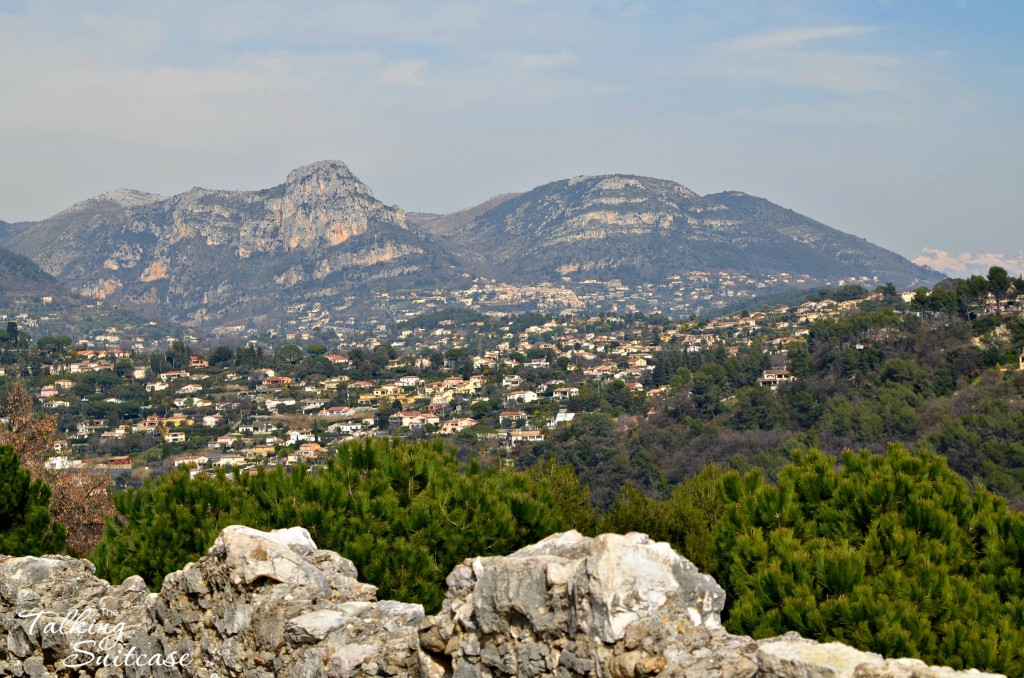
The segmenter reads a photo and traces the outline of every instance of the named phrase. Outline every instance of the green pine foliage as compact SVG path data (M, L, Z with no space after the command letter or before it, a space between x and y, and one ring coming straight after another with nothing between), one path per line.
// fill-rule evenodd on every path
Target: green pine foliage
M695 476L676 486L667 499L661 501L650 498L629 482L623 486L611 506L601 517L598 524L598 533L612 532L624 534L633 531L642 532L659 541L666 541L705 572L709 571L712 535L723 509L722 495L719 489L723 471L716 465L708 465Z
M530 468L529 473L533 480L549 492L555 504L555 510L562 520L566 529L574 529L586 535L595 535L598 518L598 513L592 503L590 488L582 483L571 465L558 462L552 455L545 461Z
M29 471L20 467L19 459L13 447L0 445L0 554L16 556L51 554L61 552L65 547L66 533L63 527L51 519L49 512L50 489L41 480L32 480Z
M731 632L767 637L792 630L820 640L836 640L889 656L914 656L933 663L1022 675L1024 665L1024 516L984 489L973 490L964 479L948 468L944 458L924 448L912 452L894 444L885 455L845 452L838 470L835 459L817 450L794 453L794 462L782 471L776 485L765 484L758 474L727 473L721 481L726 508L715 530L711 553L713 574L730 595L726 625Z
M158 589L165 575L204 555L223 526L241 524L264 530L300 525L307 528L319 547L336 551L354 561L363 580L377 585L380 597L422 603L429 609L438 610L443 599L443 580L456 564L471 556L505 554L567 527L553 492L559 485L546 478L511 470L484 470L473 464L464 470L439 441L410 443L394 439L370 439L342 445L328 464L312 473L301 467L243 474L189 477L184 469L112 497L120 518L108 525L105 537L91 556L99 575L117 582L137 573Z

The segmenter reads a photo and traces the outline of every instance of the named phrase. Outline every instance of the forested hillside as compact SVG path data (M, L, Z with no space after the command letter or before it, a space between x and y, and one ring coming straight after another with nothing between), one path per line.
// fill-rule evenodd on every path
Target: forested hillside
M19 294L50 295L60 293L61 287L54 277L48 274L28 258L0 247L0 302L6 303L12 294Z
M669 387L658 403L636 398L614 383L606 387L584 386L569 407L584 412L575 426L560 429L525 456L524 465L551 454L575 467L592 488L597 501L605 505L626 480L657 496L712 461L742 469L760 466L772 477L792 450L816 446L835 456L845 449L884 450L889 442L927 443L948 457L951 468L1007 497L1014 506L1024 506L1024 372L999 370L1004 366L1016 368L1024 337L1024 319L988 316L968 320L930 311L897 314L891 306L834 319L817 321L805 340L787 343L783 360L795 380L770 390L757 381L780 357L757 339L732 356L723 345L709 351L691 352L671 348L660 351L650 378L652 385Z

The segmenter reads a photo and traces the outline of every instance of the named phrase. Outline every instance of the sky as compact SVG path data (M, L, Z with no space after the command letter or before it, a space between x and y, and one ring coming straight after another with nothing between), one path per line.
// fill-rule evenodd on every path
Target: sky
M291 169L317 160L340 159L386 203L411 211L448 212L473 206L493 196L579 175L626 173L674 180L702 194L740 189L911 257L926 246L952 251L1015 253L1024 250L1024 6L1019 0L664 0L482 0L102 1L0 0L0 220L39 220L86 198L120 187L171 195L194 187L257 190L280 184Z

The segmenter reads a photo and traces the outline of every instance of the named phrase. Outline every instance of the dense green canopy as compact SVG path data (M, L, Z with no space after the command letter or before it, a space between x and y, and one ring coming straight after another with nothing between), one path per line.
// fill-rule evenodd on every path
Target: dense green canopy
M552 474L483 469L471 464L465 471L439 441L409 444L395 439L369 439L340 446L337 457L313 473L301 467L246 474L201 476L191 479L185 468L113 497L122 519L109 525L105 537L92 555L99 575L117 581L136 573L158 588L166 574L205 554L222 527L240 523L263 530L300 525L308 529L319 547L337 551L355 563L363 580L379 586L381 597L418 602L437 610L443 598L442 581L455 565L470 556L505 554L566 527L562 504L575 501L550 466Z
M777 485L768 485L756 474L726 474L722 485L727 507L717 526L712 549L713 573L731 596L726 625L731 631L765 637L792 630L808 637L840 641L889 656L915 656L931 663L995 670L1014 676L1024 673L1024 517L984 489L974 490L947 466L944 458L927 450L911 452L894 444L885 455L846 452L838 469L834 459L816 450L794 454L794 462L781 472Z

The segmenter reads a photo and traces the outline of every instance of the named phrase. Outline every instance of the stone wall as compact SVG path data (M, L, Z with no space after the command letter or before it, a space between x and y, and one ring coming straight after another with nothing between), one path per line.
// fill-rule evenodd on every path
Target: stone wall
M621 678L651 676L936 677L984 674L929 667L915 660L888 660L835 643L820 644L792 635L758 641L724 632L719 620L726 596L716 582L670 548L637 533L586 538L575 532L557 534L506 557L473 558L462 563L447 577L448 591L441 613L427 618L421 606L376 599L376 588L358 581L354 564L334 552L319 550L302 527L265 533L235 525L224 530L206 556L167 577L160 594L150 593L141 579L133 576L117 587L95 577L91 563L65 556L0 558L0 676L196 676L205 678L291 676L408 676L413 678L528 676L577 676Z

